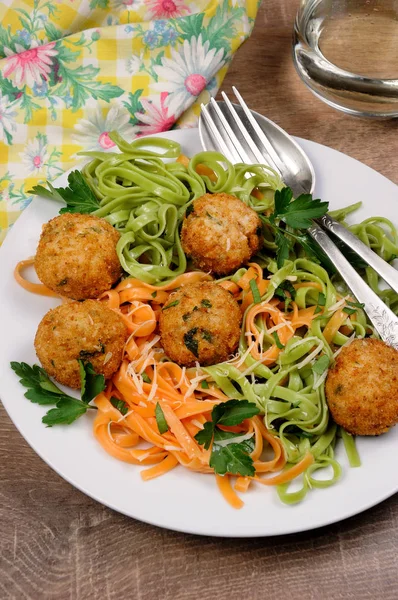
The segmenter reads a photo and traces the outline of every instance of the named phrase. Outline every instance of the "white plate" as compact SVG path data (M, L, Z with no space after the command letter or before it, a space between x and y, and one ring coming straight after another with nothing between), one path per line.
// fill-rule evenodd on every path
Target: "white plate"
M279 535L311 529L338 521L358 513L382 501L398 491L398 470L396 466L396 454L398 446L398 427L379 438L364 438L357 440L362 463L362 468L350 469L342 451L338 453L343 465L342 481L329 489L311 491L300 505L286 506L280 503L274 489L254 486L243 497L246 505L239 511L230 508L217 490L214 477L188 472L180 467L160 478L144 483L140 477L140 468L115 460L105 452L92 435L92 416L85 416L71 426L47 428L40 422L46 408L32 404L23 397L24 390L9 367L9 361L24 361L30 364L36 361L33 342L37 325L47 310L57 304L56 300L30 294L18 286L13 279L13 270L16 262L34 254L43 223L57 214L59 207L57 203L40 198L33 201L12 229L0 251L0 280L2 288L0 298L0 397L11 419L31 447L62 477L83 492L105 505L136 519L167 528L197 534L233 537ZM333 209L362 199L364 207L354 215L356 220L371 216L382 215L397 220L398 187L384 177L357 161L334 150L309 141L298 140L313 162L317 176L316 196L328 201ZM179 141L188 156L201 150L197 130L183 130L168 133L163 136ZM56 183L62 186L66 181L65 173Z

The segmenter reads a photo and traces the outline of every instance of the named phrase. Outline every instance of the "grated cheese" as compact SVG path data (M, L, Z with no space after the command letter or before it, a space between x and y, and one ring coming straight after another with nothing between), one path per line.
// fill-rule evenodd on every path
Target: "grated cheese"
M328 369L325 369L324 373L320 376L314 384L313 387L314 390L320 387L325 380L327 376L328 372Z
M153 367L154 376L153 377L152 385L150 393L147 398L149 402L150 401L153 401L153 399L157 391L158 386L157 383L157 371L156 364L154 364Z
M354 340L356 336L355 331L344 344L333 354L333 358L335 358L339 355L343 348L349 346ZM362 336L357 336L357 339L361 339Z
M225 447L231 444L238 444L244 441L246 441L252 438L254 434L255 433L247 433L236 437L218 441L213 443L221 447Z
M180 380L178 382L174 387L175 389L180 388L180 387L184 381L186 374L186 366L182 367Z
M108 352L105 356L103 363L104 365L108 363L111 359L113 355L112 352Z
M319 353L322 350L324 346L324 342L320 340L320 342L316 349L303 360L302 362L297 364L296 366L297 370L302 368L311 362Z
M350 298L350 296L348 295L346 296L337 302L333 305L328 308L328 311L329 313L337 311L337 310L345 305L346 300Z

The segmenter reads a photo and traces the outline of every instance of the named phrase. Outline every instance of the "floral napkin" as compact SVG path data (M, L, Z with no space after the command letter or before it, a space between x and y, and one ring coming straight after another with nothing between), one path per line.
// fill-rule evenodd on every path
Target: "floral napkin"
M21 212L32 199L26 192L37 182L54 179L76 162L76 153L83 149L106 149L114 146L107 133L115 129L128 140L136 136L164 131L174 127L192 127L196 125L201 103L216 94L235 52L251 33L258 8L258 0L3 0L0 5L0 243Z

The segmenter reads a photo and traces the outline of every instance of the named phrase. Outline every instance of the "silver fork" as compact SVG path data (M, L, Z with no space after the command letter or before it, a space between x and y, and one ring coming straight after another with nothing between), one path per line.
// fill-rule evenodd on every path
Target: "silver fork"
M291 187L295 196L304 193L312 193L315 185L315 174L309 159L304 152L286 132L268 120L269 126L276 128L277 136L267 135L243 100L237 89L232 87L241 107L234 106L223 91L224 102L217 103L213 98L207 106L203 105L200 121L200 130L202 145L207 149L216 149L226 156L232 163L266 164L279 173L285 184ZM371 289L358 274L320 225L314 221L308 232L323 250L339 272L359 302L364 303L367 315L382 339L388 344L398 349L398 318ZM341 239L360 256L398 293L398 272L369 248L338 222L326 215L318 221ZM207 135L203 135L203 128Z

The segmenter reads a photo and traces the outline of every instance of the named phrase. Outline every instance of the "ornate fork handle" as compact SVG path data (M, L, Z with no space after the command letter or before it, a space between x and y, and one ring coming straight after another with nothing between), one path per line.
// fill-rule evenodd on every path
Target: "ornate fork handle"
M365 309L369 319L380 336L388 345L398 349L398 318L373 291L359 275L322 228L315 224L308 231L314 239L325 252L353 293L357 300L365 305Z
M378 273L393 290L398 293L398 271L375 253L362 242L350 231L345 227L327 215L325 215L317 221L327 229L333 233L360 256L364 261Z

